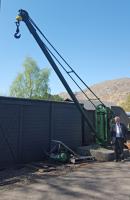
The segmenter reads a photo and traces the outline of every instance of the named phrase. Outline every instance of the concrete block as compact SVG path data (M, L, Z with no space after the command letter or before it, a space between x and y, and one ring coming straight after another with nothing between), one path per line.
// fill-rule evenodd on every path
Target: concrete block
M78 153L79 154L83 156L91 156L96 157L94 158L98 161L111 161L115 159L115 155L113 150L111 149L109 149L103 148L98 145L91 145L89 146L85 146L79 147L77 151ZM128 149L124 149L124 157L126 158L130 156L129 150Z

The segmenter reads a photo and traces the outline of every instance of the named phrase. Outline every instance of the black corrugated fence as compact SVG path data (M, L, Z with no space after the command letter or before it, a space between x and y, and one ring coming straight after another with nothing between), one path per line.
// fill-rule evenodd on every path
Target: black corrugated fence
M0 166L16 163L21 163L39 160L43 159L44 152L46 152L49 150L52 139L60 140L71 148L75 150L77 147L82 145L82 118L74 103L62 102L41 101L37 100L20 99L16 98L4 97L0 97Z

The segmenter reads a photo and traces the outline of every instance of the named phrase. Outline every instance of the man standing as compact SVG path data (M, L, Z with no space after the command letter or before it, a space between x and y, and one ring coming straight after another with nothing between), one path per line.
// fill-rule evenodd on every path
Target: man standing
M123 160L124 160L124 151L123 153L124 142L126 142L127 137L127 133L128 131L126 127L123 123L120 122L120 118L121 117L117 116L113 119L115 120L115 124L112 125L111 130L111 134L112 142L111 142L113 145L115 154L116 162Z

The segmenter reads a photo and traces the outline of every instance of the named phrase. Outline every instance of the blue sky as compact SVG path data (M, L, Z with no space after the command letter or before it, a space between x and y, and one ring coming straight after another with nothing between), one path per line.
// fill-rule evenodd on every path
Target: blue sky
M24 9L29 12L30 16L53 44L56 48L70 64L89 86L106 80L110 80L125 77L129 77L130 67L130 4L130 0L40 0L36 1L18 0L17 1L3 0L2 3L0 15L0 93L7 95L11 84L19 72L22 72L22 64L27 56L34 58L38 64L40 68L47 67L51 68L50 85L52 93L58 93L65 90L61 83L34 40L24 23L21 23L20 29L22 36L19 40L14 39L13 35L16 29L14 22L19 9ZM76 91L78 89L70 82L71 87Z

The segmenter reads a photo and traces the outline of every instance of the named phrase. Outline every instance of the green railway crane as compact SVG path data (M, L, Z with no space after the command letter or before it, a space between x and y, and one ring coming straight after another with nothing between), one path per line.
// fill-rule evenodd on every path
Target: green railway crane
M16 18L16 25L17 27L15 35L14 33L15 38L20 38L21 34L19 34L19 26L21 21L25 22L26 25L28 29L33 36L42 51L53 68L56 73L72 99L80 112L84 119L87 123L90 128L93 135L96 139L96 142L101 144L102 145L106 144L109 140L110 136L109 128L112 115L110 109L104 105L104 104L96 95L79 76L74 70L55 48L49 41L46 37L30 17L27 11L20 9L18 15ZM91 102L95 109L95 113L96 127L93 127L92 123L88 117L82 105L81 105L71 89L61 72L58 67L56 63L58 63L67 74L81 91L87 99L87 100ZM93 100L89 98L83 90L75 80L72 74L90 91L94 96L96 101L98 100L100 105L96 106ZM49 49L38 34L37 30L45 40L60 58L64 63L67 67L67 70L63 65L57 58L53 52Z

